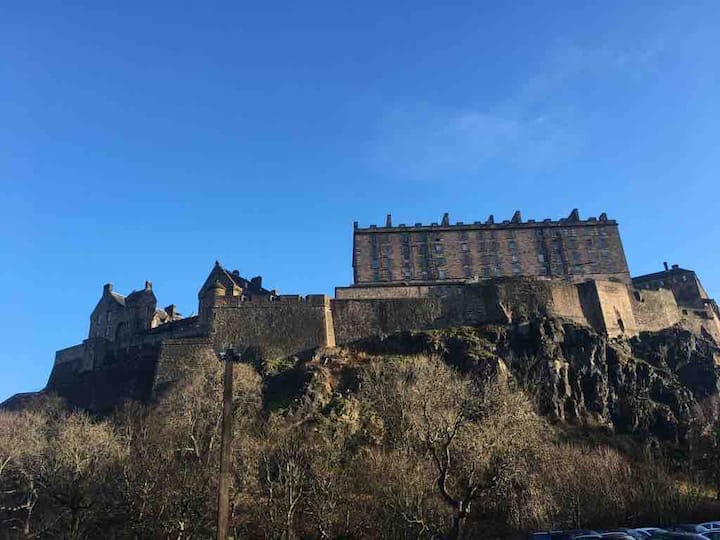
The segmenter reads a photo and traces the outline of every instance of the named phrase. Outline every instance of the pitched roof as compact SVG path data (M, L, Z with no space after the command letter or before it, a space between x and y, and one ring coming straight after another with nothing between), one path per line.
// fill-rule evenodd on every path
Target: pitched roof
M242 277L237 270L231 272L226 269L216 260L214 267L203 286L203 289L212 285L211 278L215 272L220 272L222 276L226 278L236 286L252 293L259 295L272 295L273 292L262 287L262 286L252 282L253 281Z
M110 296L121 305L125 307L125 303L126 297L120 294L110 291Z

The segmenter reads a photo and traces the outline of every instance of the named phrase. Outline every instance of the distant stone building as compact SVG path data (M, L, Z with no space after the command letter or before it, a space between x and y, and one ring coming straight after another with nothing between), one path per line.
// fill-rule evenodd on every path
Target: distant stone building
M101 298L91 314L90 328L88 339L103 338L110 341L120 341L143 330L148 330L166 323L182 319L181 315L177 312L174 305L158 310L156 298L152 290L152 283L146 280L145 287L141 290L131 292L127 297L113 291L113 284L105 284Z
M359 286L389 283L434 282L455 282L502 277L540 277L579 282L589 279L617 281L630 284L630 275L616 220L609 220L606 214L581 220L576 208L568 217L560 220L523 221L519 211L509 220L496 223L492 215L484 222L451 224L446 213L440 223L393 226L389 214L384 226L354 227L353 260L354 284Z
M720 320L720 310L716 301L709 297L695 271L680 268L677 264L670 267L664 262L664 271L639 276L632 278L633 287L640 291L657 291L666 290L671 292L683 315L693 314L697 317L708 320Z

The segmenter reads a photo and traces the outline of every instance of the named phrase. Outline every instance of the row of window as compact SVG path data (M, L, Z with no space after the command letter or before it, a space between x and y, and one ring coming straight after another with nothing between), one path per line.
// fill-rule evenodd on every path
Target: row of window
M553 268L562 268L574 273L597 272L599 265L595 262L583 263L575 230L552 231L551 249L548 257L542 229L536 229L536 239L535 246L537 261L541 267L540 271L535 273L550 275ZM432 243L428 234L420 234L420 242L412 245L410 233L402 233L401 238L402 269L404 279L409 280L414 276L414 266L418 267L421 280L434 274L440 279L445 279L447 275L443 241L443 237L437 236ZM483 276L502 275L502 264L497 231L477 231L478 247ZM376 281L380 280L381 267L384 267L386 278L392 282L392 245L386 242L391 241L392 235L371 235L371 249L373 277ZM459 231L464 277L471 277L475 275L473 267L473 256L468 243L468 231ZM507 230L507 248L510 253L511 270L513 275L519 275L523 273L520 261L520 256L514 230ZM610 257L607 247L607 231L601 231L598 237L599 257L589 257L593 259ZM593 238L586 233L585 247L592 250ZM570 250L571 261L565 259L565 243ZM413 262L413 247L417 255ZM568 237L565 241L561 240L564 235ZM486 236L492 239L486 241ZM384 265L380 265L383 258Z

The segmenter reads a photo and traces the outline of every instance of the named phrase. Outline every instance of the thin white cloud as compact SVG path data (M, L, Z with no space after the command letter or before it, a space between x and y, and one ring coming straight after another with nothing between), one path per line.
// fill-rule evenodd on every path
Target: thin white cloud
M558 101L557 95L580 77L601 77L625 71L635 73L647 66L660 54L661 48L656 46L634 51L614 52L606 48L590 50L568 46L550 59L542 72L530 78L508 99L486 110L443 107L430 103L403 104L386 111L379 121L373 145L373 154L379 166L401 176L417 178L434 178L458 170L477 171L491 161L500 160L523 166L535 167L567 160L582 146L583 140L576 113Z

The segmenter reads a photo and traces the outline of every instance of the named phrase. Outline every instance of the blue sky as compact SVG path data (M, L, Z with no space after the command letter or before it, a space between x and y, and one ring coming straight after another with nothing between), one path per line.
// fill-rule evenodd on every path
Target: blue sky
M86 336L90 314L106 281L125 294L152 279L160 305L175 303L186 316L197 310L197 291L216 259L248 276L263 274L266 285L287 293L326 293L351 281L352 222L381 223L389 212L397 222L437 221L446 210L453 220L506 219L518 208L526 218L564 217L576 206L584 216L606 213L618 220L633 275L659 270L664 260L697 270L711 294L720 295L717 213L720 127L720 4L716 2L477 2L151 2L5 2L0 7L0 333L0 397L44 387L56 350L79 342Z

